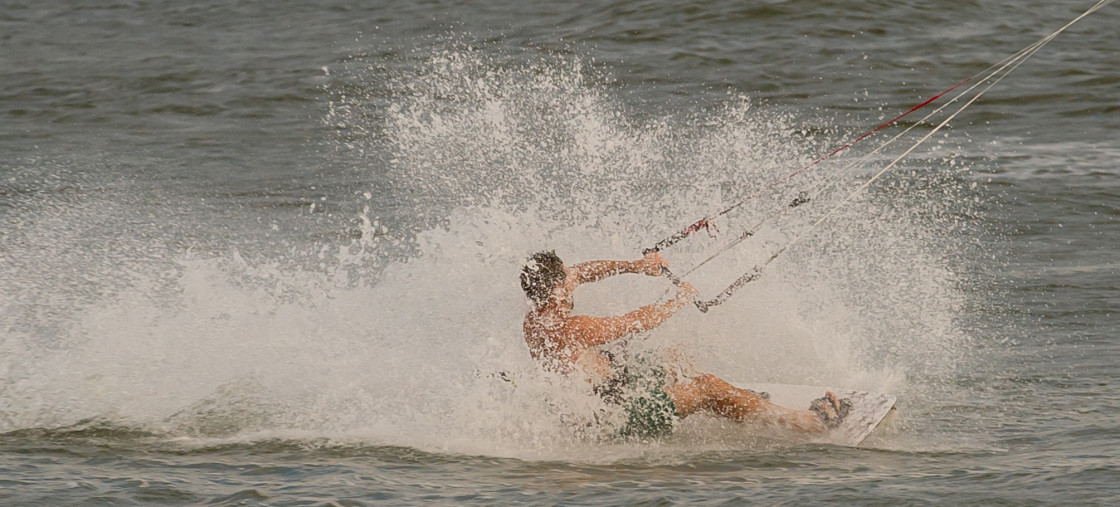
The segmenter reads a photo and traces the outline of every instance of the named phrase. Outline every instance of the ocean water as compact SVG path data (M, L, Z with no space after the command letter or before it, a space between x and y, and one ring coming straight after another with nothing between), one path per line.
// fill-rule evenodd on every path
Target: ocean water
M784 177L895 116L1050 34L1093 6L1094 2L899 1L491 2L4 1L0 13L0 505L112 504L337 505L438 503L531 504L937 503L1113 505L1120 497L1120 320L1120 147L1120 7L1106 5L1060 34L867 188L859 188L962 104L918 122L933 105L786 182ZM580 424L603 407L577 384L542 373L530 358L519 329L527 305L516 280L520 263L535 250L554 249L568 261L632 257L680 228L747 198L741 207L717 220L719 233L695 235L663 252L681 273L749 229L757 234L687 276L707 297L788 244L760 278L708 313L685 311L627 348L684 351L701 370L735 381L841 386L895 394L898 415L857 449L786 440L701 416L685 420L671 438L620 442L605 428ZM667 280L622 277L581 289L577 310L604 316L657 300L670 288ZM787 208L800 191L815 196L808 205Z

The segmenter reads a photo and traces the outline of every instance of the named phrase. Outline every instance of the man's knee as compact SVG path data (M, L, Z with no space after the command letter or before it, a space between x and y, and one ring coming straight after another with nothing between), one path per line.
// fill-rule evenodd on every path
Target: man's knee
M728 403L733 403L746 406L756 407L763 399L753 392L739 388L720 378L714 375L708 374L704 374L695 378L706 398L718 402Z
M713 390L724 391L735 388L731 384L716 376L711 374L703 374L693 378L693 380L699 385L705 388L705 390Z

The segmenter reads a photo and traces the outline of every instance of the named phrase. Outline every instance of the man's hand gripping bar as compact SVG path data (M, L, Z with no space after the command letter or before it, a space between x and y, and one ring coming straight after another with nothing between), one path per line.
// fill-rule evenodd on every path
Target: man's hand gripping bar
M669 279L676 286L680 287L682 282L680 278L670 271L668 267L662 265L661 270L661 274ZM702 313L706 313L709 307L713 306L712 301L707 301L693 300L693 302Z

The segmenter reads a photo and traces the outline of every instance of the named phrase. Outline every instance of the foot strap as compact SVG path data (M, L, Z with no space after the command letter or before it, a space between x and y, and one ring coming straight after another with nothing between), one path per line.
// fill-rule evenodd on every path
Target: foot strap
M831 429L839 426L851 411L852 405L850 399L838 399L833 393L829 392L824 396L812 401L809 409L818 415L827 428Z

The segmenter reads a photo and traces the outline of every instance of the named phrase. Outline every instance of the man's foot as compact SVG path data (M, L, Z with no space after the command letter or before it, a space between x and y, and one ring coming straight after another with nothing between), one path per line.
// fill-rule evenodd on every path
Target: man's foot
M836 395L830 391L826 391L824 396L812 401L809 409L818 415L825 426L830 429L837 427L846 417L851 411L852 405L849 399L838 399Z

